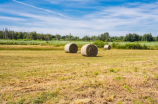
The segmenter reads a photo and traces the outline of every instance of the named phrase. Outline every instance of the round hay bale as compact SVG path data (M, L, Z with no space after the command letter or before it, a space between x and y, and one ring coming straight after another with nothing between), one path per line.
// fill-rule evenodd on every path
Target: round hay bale
M82 46L81 50L81 54L84 56L93 57L97 55L98 51L97 46L96 46L92 44L87 44L83 46Z
M64 48L65 52L68 53L75 53L79 50L78 49L77 45L73 43L68 43L70 44L66 44Z
M104 45L104 49L106 50L110 50L111 48L111 46L109 45Z

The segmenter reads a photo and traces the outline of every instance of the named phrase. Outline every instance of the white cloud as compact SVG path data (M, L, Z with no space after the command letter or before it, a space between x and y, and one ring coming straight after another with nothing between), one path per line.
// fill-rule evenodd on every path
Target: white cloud
M41 8L31 5L21 2L14 0L13 1L27 6L41 10L51 13L54 13L59 15L65 17L63 14L52 11L47 9Z
M12 17L2 16L0 16L0 21L3 21L1 20L6 21L24 21L26 19Z

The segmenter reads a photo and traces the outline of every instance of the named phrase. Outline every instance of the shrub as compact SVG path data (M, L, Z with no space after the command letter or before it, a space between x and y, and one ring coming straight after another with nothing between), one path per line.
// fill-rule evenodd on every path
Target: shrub
M99 40L96 41L92 43L97 46L99 48L100 48L104 47L105 43L103 41Z
M141 45L138 43L133 43L121 44L113 42L111 45L112 48L119 49L148 49L146 45L144 44L145 45Z
M111 45L112 48L116 48L120 45L117 43L113 42Z

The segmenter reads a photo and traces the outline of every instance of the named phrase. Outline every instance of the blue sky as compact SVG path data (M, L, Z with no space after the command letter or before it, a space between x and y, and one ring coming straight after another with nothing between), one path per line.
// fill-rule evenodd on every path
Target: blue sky
M109 32L110 36L124 36L129 33L136 33L140 35L147 33L152 33L153 36L158 36L158 0L0 0L0 30L6 27L11 30L18 31L35 31L39 33L49 33L54 34L67 35L71 33L72 35L82 37L86 35L90 36L94 35L98 35L102 33Z

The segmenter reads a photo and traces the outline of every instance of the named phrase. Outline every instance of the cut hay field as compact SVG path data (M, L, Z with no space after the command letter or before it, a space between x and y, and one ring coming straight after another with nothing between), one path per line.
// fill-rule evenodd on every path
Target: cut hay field
M13 45L49 45L47 44L57 46L63 46L69 43L76 43L78 45L90 44L94 42L82 41L59 41L55 40L51 41L46 41L32 40L0 40L0 44Z
M60 49L56 49L52 48L48 50L0 50L0 104L37 104L41 103L50 104L108 104L158 104L158 50L114 50L114 49L106 51L108 50L99 49L97 57L82 57L79 49L78 53L73 54L64 52L63 47L60 47ZM15 48L14 44L10 49ZM41 46L37 46L40 48Z

